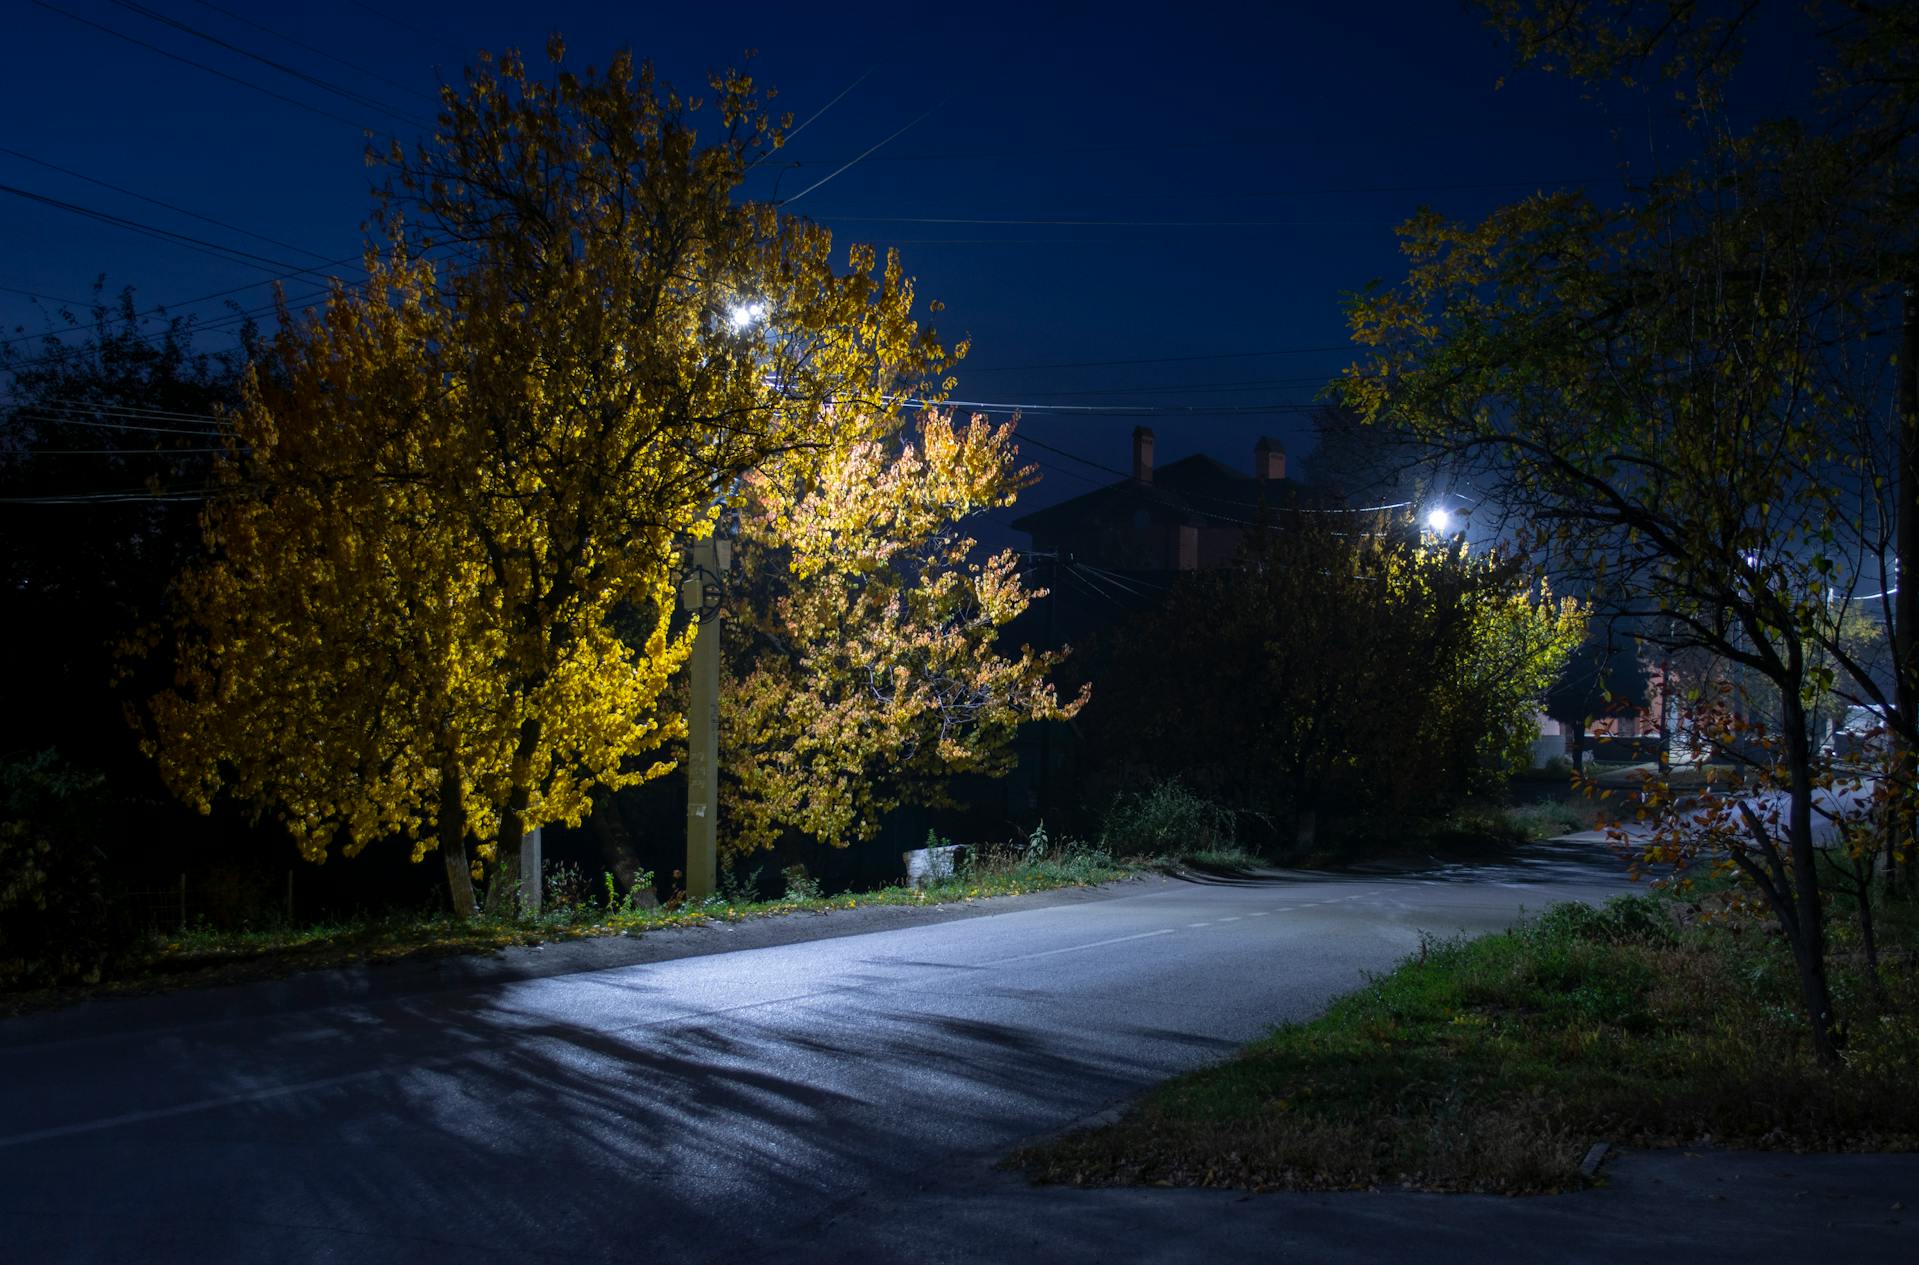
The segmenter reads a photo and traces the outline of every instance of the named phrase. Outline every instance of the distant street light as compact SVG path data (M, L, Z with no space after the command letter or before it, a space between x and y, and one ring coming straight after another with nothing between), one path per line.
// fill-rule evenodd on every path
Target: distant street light
M730 326L735 333L743 332L750 326L764 319L767 313L767 306L763 301L756 300L733 304L727 314Z
M1451 532L1453 523L1453 517L1444 507L1436 506L1427 513L1425 521L1429 529L1437 535L1444 536Z

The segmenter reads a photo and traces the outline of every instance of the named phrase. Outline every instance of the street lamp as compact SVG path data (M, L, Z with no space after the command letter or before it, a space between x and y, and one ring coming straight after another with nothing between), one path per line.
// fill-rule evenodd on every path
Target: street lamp
M767 313L767 304L759 299L734 303L728 309L727 320L733 332L742 333L751 326L763 320Z
M689 903L699 903L714 894L717 879L718 769L718 725L720 650L719 615L724 596L725 578L731 568L733 542L721 533L725 527L716 525L716 534L684 546L680 607L697 621L689 664L691 698L687 717L688 757L687 848L684 889ZM732 332L739 335L767 318L770 306L762 299L744 299L728 305L723 318Z
M1442 506L1435 506L1427 512L1425 522L1429 529L1437 535L1444 536L1451 532L1453 524L1453 517L1449 511Z

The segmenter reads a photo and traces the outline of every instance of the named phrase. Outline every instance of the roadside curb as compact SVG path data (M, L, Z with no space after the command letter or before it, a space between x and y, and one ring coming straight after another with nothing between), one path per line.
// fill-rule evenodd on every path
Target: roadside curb
M923 905L869 905L818 911L803 910L733 921L717 920L626 935L584 936L468 954L450 954L304 971L278 978L82 1000L61 1009L0 1017L0 1049L136 1029L182 1026L364 1003L814 941L877 933L921 925L1146 895L1182 883L1171 876L1145 875L1095 885Z

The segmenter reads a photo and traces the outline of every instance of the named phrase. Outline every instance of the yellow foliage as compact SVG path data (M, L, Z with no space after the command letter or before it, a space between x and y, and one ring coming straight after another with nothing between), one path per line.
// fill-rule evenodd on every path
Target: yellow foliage
M789 827L836 847L873 837L885 812L907 801L940 803L946 778L965 773L1001 774L1009 764L1011 739L1020 723L1074 716L1084 699L1061 703L1045 677L1061 656L1024 647L1014 655L996 650L996 637L1038 594L1024 585L1011 550L975 561L976 544L959 526L977 512L1011 504L1033 472L1016 464L1010 424L996 427L980 416L957 426L949 413L930 410L898 441L868 440L837 449L803 472L783 467L753 481L741 540L746 598L730 629L729 678L722 693L724 847L740 853L771 845Z
M411 841L414 857L477 836L485 859L538 824L580 821L594 788L627 786L670 770L664 747L684 730L665 694L691 643L671 626L679 544L704 537L756 468L807 481L898 426L897 402L949 362L912 314L914 293L895 256L856 247L851 272L833 268L828 231L733 197L742 175L779 134L744 75L715 76L719 139L698 145L690 103L622 54L599 76L558 67L542 81L512 52L468 72L464 91L446 90L435 139L410 158L397 148L371 158L393 167L363 285L336 284L324 308L284 322L268 362L251 378L205 519L207 559L180 580L177 684L154 702L151 745L171 786L204 810L221 790L278 813L308 858L390 837ZM748 299L762 320L734 319Z

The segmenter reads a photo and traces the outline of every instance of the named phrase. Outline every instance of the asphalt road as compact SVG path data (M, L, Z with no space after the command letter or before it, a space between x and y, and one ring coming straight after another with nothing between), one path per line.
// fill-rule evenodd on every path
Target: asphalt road
M692 931L386 975L366 972L87 1007L0 1023L0 1261L306 1261L1244 1259L1314 1259L1340 1245L1345 1260L1434 1254L1430 1213L1382 1212L1395 1204L1332 1205L1194 1192L1036 1191L991 1166L1010 1146L1121 1102L1164 1075L1218 1058L1279 1020L1306 1017L1433 935L1491 930L1559 898L1599 899L1625 885L1604 850L1559 847L1509 863L1362 876L1281 875L1258 881L1160 881L932 916L778 920L743 935ZM1480 1259L1470 1234L1450 1259ZM1274 1216L1298 1223L1275 1239Z

